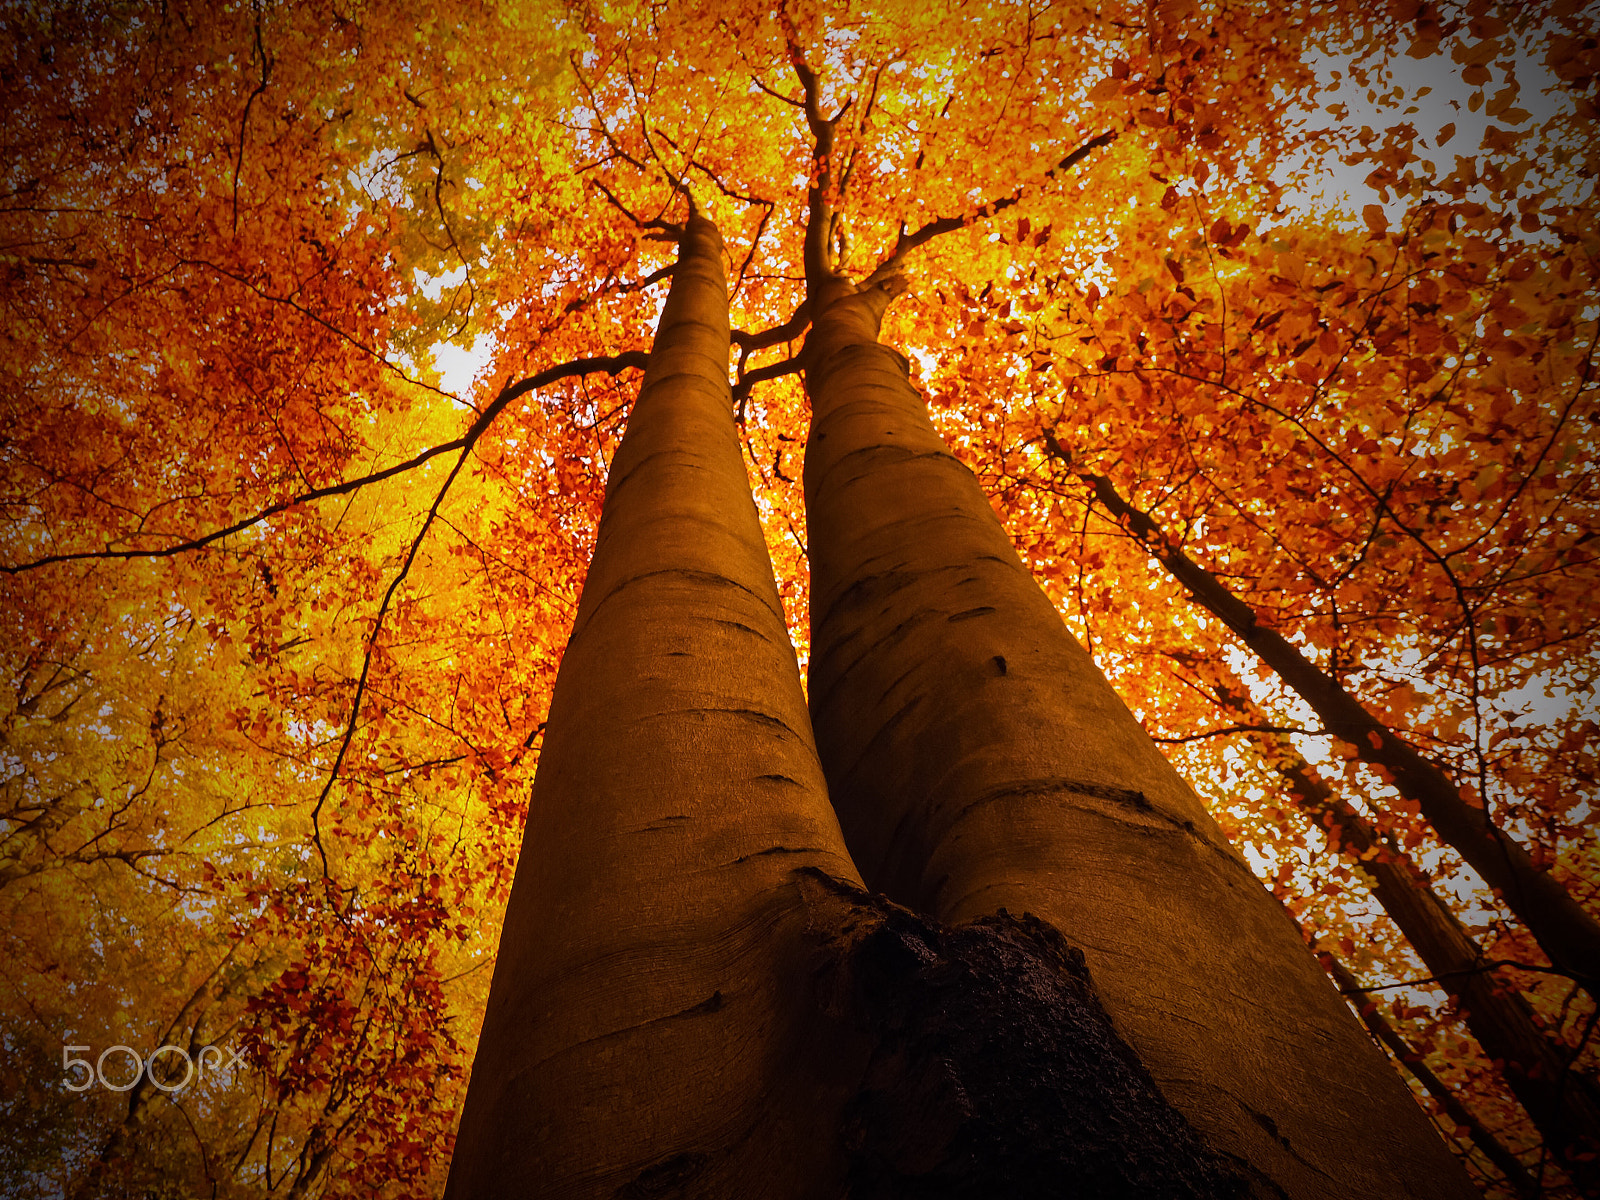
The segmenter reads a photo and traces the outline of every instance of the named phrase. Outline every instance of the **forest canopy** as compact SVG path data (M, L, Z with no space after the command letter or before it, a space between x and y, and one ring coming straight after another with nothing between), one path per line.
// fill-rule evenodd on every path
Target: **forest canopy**
M716 216L729 256L735 414L791 634L805 664L809 573L800 470L809 418L796 360L807 326L804 240L811 186L825 179L829 246L857 279L891 266L909 281L883 320L950 447L972 471L1069 627L1275 893L1476 1179L1493 1195L1575 1196L1562 1159L1596 1111L1600 598L1595 341L1600 332L1596 26L1576 1L1254 5L1224 0L944 3L321 3L50 5L2 4L0 616L0 940L2 1171L64 1194L437 1195L443 1186L555 679L593 543L608 467L634 399L691 195Z

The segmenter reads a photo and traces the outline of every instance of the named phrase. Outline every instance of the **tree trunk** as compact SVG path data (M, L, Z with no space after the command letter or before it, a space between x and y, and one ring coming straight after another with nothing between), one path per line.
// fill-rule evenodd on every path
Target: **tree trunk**
M1021 563L976 481L935 434L901 356L876 341L886 294L809 271L813 322L804 357L814 416L804 475L812 573L810 698L819 751L849 848L869 885L942 922L970 922L1004 911L1034 914L1081 948L1105 1008L1166 1096L1212 1146L1247 1171L1257 1196L1459 1198L1472 1194L1464 1173L1307 951L1289 918L1258 882L1122 704Z
M1272 740L1270 753L1290 787L1295 802L1309 818L1328 832L1331 844L1356 858L1371 882L1372 892L1442 988L1457 1001L1462 1019L1489 1059L1499 1064L1503 1078L1559 1161L1587 1186L1600 1185L1594 1155L1600 1147L1600 1103L1591 1080L1571 1068L1573 1052L1542 1029L1526 1000L1507 983L1496 979L1481 949L1411 861L1323 781L1283 735L1257 735Z
M451 1196L810 1196L842 1190L842 1160L836 1147L839 1099L860 1071L861 1057L839 1049L838 1024L805 1004L820 937L810 927L832 927L844 905L795 870L856 884L817 762L799 676L731 417L727 304L721 240L711 222L692 216L639 398L611 468L598 540L555 693L447 1193Z
M1380 769L1404 797L1415 803L1441 839L1460 853L1530 931L1554 965L1584 985L1594 995L1600 980L1600 925L1552 874L1539 868L1523 846L1493 822L1484 808L1468 804L1450 777L1375 718L1338 681L1320 669L1282 635L1260 624L1254 610L1234 596L1221 581L1167 541L1151 518L1125 501L1104 476L1082 476L1108 510L1146 546L1203 607L1225 623L1316 712L1329 731L1355 750L1363 762Z
M1326 832L1331 849L1352 856L1369 880L1374 895L1438 983L1456 1001L1465 1024L1489 1059L1499 1064L1502 1075L1544 1140L1574 1176L1590 1187L1600 1183L1587 1175L1597 1169L1593 1151L1600 1145L1600 1102L1592 1079L1570 1068L1575 1053L1544 1030L1526 1000L1509 985L1495 979L1483 952L1410 858L1331 788L1284 733L1253 732L1250 736L1289 786L1292 801L1309 820ZM1241 682L1223 669L1224 678L1213 682L1212 691L1222 710L1246 725L1269 725Z
M1085 1200L1219 1200L1241 1196L1245 1181L1168 1104L1100 1006L1081 955L1040 922L1001 914L950 930L863 891L829 806L796 670L731 421L720 241L708 221L692 217L639 402L612 467L598 543L558 683L447 1193L453 1199L517 1196L759 1198L1046 1200L1068 1187Z
M1497 1168L1517 1195L1532 1200L1540 1194L1540 1188L1521 1163L1461 1102L1454 1091L1427 1066L1423 1058L1384 1017L1370 996L1355 1002L1362 1020L1374 1038L1394 1055L1396 1061L1412 1074L1451 1120L1466 1130L1476 1146ZM1359 981L1336 957L1320 951L1319 956L1342 991L1354 998L1360 987Z

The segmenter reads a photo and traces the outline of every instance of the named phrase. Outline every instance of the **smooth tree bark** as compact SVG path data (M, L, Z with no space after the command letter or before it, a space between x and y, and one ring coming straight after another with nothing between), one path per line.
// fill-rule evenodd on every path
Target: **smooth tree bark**
M830 236L832 123L820 114L814 76L797 62L815 143L805 262L811 328L801 358L813 413L804 471L811 573L810 704L819 751L849 848L869 887L948 926L1028 913L1080 950L1105 1009L1167 1100L1249 1179L1250 1194L1280 1197L1463 1197L1473 1194L1467 1176L1318 967L1293 925L1141 729L1024 567L976 480L936 435L901 354L877 341L882 314L900 284L893 258L858 286L843 275Z
M1485 808L1468 803L1448 774L1372 715L1338 680L1320 668L1284 636L1268 626L1216 576L1194 561L1146 514L1129 503L1103 475L1079 475L1106 508L1207 610L1223 622L1317 713L1327 729L1355 751L1362 761L1380 770L1404 798L1415 803L1442 841L1456 850L1525 925L1554 965L1595 994L1600 984L1600 924L1552 873L1539 867L1523 845L1494 822ZM1051 452L1066 461L1069 457L1050 439Z
M556 687L447 1193L450 1197L553 1196L812 1196L843 1188L835 1126L843 1073L860 1067L832 1038L840 1025L804 1004L819 938L810 927L836 925L842 902L795 870L804 866L845 888L858 882L827 799L794 656L731 417L727 302L721 240L711 222L691 217L641 392L610 470L598 541Z
M447 1193L451 1198L523 1196L640 1197L1055 1197L1066 1186L1082 1197L1214 1200L1242 1195L1243 1181L1170 1107L1100 1006L1081 956L1040 922L1003 916L951 930L863 890L825 793L795 662L734 433L727 373L728 325L720 240L710 222L692 215L639 400L611 469L598 542L557 686Z
M806 352L813 419L804 472L812 577L810 696L819 750L850 850L870 886L945 923L960 923L1003 911L1033 913L1082 950L1107 1009L1165 1094L1212 1146L1246 1165L1261 1194L1294 1197L1445 1197L1471 1194L1463 1172L1323 975L1287 918L1122 704L1020 561L974 477L952 456L933 429L900 355L876 342L875 300L828 285L813 302L814 324Z

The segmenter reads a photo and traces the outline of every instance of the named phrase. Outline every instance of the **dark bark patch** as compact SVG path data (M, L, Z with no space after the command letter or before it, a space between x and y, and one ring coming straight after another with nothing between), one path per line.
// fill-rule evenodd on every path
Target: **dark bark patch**
M996 611L992 606L980 606L948 616L947 621L952 623L977 617L992 613Z
M1288 1153L1303 1165L1325 1178L1333 1179L1328 1173L1303 1157L1291 1144L1289 1139L1281 1133L1275 1120L1269 1115L1260 1112L1245 1104L1246 1111L1268 1135L1278 1142Z
M708 1161L708 1156L696 1153L680 1153L641 1171L636 1178L613 1192L615 1200L647 1200L651 1198L683 1195Z
M735 865L755 858L772 855L783 854L822 853L821 847L790 847L778 845L750 854L741 856L732 861Z
M840 613L882 598L917 583L921 577L918 573L895 569L858 579L830 603L827 608L814 623L817 628L823 628Z
M852 342L835 348L826 358L814 359L808 370L806 384L808 396L827 390L826 376L837 370L852 368L869 370L887 356L901 379L910 379L910 360L894 348L878 342Z
M1062 792L1089 796L1118 804L1142 813L1163 816L1140 790L1079 780L1046 779L1028 785L1000 788L980 796L963 807L954 820L959 821L974 809L982 805L1013 796ZM1169 821L1176 823L1174 818L1166 817ZM1187 822L1192 833L1192 822Z
M720 618L712 618L713 623L730 627L764 640L767 640L764 635L744 623Z
M847 770L841 773L841 778L848 778L852 776L861 763L879 752L880 744L891 736L895 729L906 720L919 705L921 697L913 696L881 723L870 741Z
M831 879L817 869L800 869L873 912L826 975L824 1002L866 1033L872 1046L860 1086L843 1110L840 1133L847 1158L851 1200L1077 1197L1083 1200L1233 1200L1248 1195L1248 1184L1222 1156L1206 1149L1185 1119L1171 1107L1101 1006L1083 956L1051 926L1029 915L1000 914L950 929Z
M1078 781L1074 781L1068 786L1074 791L1087 795L1125 805L1143 813L1154 813L1156 809L1142 791L1114 786ZM1192 831L1192 822L1185 822L1189 825Z
M887 699L889 695L907 679L918 672L923 665L919 662L904 672L891 683L888 687L884 688L879 698L881 702Z
M673 582L680 584L702 585L714 589L728 588L746 593L774 613L780 622L786 619L780 607L774 610L771 600L738 581L717 573L688 568L673 567L649 571L623 579L595 603L587 613L581 613L581 625L575 627L572 638L576 639L581 628L586 628L601 608L626 589L648 581L660 582L665 577L671 577Z
M846 480L842 487L877 477L878 472L918 461L933 461L970 474L970 470L945 449L917 451L898 443L877 442L863 445L849 451L833 462L816 478L813 487L819 492L833 472L846 468L862 468Z
M607 501L616 494L637 472L655 460L666 457L672 457L674 452L669 450L660 450L646 455L635 462L627 465L620 475L614 472L608 477L606 493Z
M718 990L705 1000L674 1015L678 1017L691 1017L720 1011L724 1003L722 992Z
M700 712L709 713L727 713L768 729L780 730L796 738L800 737L785 721L776 716L753 709L701 709Z

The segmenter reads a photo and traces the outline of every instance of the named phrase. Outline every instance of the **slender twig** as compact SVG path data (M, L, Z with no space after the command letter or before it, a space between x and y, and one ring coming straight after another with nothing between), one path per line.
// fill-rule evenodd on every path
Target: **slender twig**
M431 129L425 129L425 141L421 148L433 158L435 165L435 176L432 192L434 206L447 239L448 248L454 252L465 273L464 282L468 292L467 305L461 321L452 334L452 338L460 335L467 327L476 304L477 287L473 277L472 265L460 246L443 203L442 191L446 181L444 159ZM450 308L454 310L454 299Z
M1176 744L1242 732L1255 732L1301 734L1319 736L1327 735L1328 731L1293 726L1238 724L1178 737L1151 737L1153 741L1166 744Z
M753 351L792 341L805 332L810 323L810 312L809 303L803 302L786 323L751 334L741 330L733 330L730 335L732 343L747 351Z
M914 232L908 234L902 227L893 252L872 273L863 286L870 285L898 272L901 263L907 253L937 236L963 228L989 218L1019 203L1029 186L1036 186L1039 181L1015 189L1010 195L984 203L968 214L938 218L928 222ZM1043 180L1049 180L1075 166L1095 150L1112 142L1117 136L1116 130L1107 130L1079 146L1043 174Z
M321 812L337 779L357 727L360 709L366 690L376 642L394 595L407 576L418 551L453 483L471 455L471 444L461 449L457 460L435 497L419 531L410 544L404 562L386 590L364 649L362 665L348 720L334 761L311 813L312 837L321 860L324 880L331 880L327 855L322 839L319 820Z
M645 218L639 216L626 207L605 184L598 180L591 178L588 182L598 189L610 203L639 228L659 230L676 238L682 236L683 225L658 218Z
M1496 970L1508 968L1558 976L1569 979L1574 978L1571 972L1552 966L1533 964L1515 960L1485 960L1468 969L1412 979L1396 983L1366 987L1341 988L1341 994L1352 995L1423 986L1429 984L1442 983L1446 980L1487 973Z
M772 97L803 111L806 106L804 102L784 95L761 81L758 77L752 76L751 80L758 89Z
M798 358L789 358L757 368L741 374L732 391L733 397L741 406L755 384L797 373L802 370L803 364Z
M254 47L261 64L261 78L246 101L242 115L232 181L231 214L232 231L237 234L238 222L238 191L248 122L252 106L268 87L273 61L267 54L262 41L261 8L257 6L254 25Z

